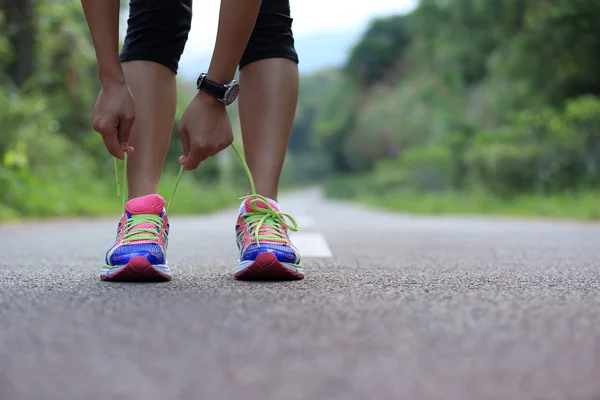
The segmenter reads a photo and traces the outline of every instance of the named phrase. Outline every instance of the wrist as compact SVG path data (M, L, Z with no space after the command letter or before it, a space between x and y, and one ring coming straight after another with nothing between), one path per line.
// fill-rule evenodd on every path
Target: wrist
M214 96L207 93L201 90L199 90L196 95L194 99L196 101L204 105L209 106L215 107L216 106L225 107L225 103L224 105L219 99Z
M235 75L235 70L232 74L228 72L223 69L217 70L209 67L209 69L206 74L207 78L212 81L219 84L224 85L232 81Z
M125 77L122 69L120 65L118 67L114 67L106 68L99 66L98 70L98 74L102 87L106 87L117 86L125 84Z
M197 81L197 89L204 94L200 97L202 98L207 97L203 95L206 94L220 102L224 105L227 106L231 105L237 98L239 91L239 85L237 81L233 80L228 83L224 84L219 83L209 78L207 74L201 73Z

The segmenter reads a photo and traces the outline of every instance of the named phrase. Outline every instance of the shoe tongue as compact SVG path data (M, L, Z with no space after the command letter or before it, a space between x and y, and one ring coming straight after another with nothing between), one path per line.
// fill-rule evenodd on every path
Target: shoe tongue
M153 214L160 215L164 209L165 203L164 199L160 196L156 194L152 194L132 199L127 202L126 207L126 211L132 215L143 214Z
M252 208L259 208L268 209L267 205L263 200L259 200L255 201L251 204L249 203L256 199L251 198L247 198L242 204L243 211L247 212L251 212L255 209ZM274 209L279 212L281 211L278 203L272 200L268 199L267 199L270 206Z

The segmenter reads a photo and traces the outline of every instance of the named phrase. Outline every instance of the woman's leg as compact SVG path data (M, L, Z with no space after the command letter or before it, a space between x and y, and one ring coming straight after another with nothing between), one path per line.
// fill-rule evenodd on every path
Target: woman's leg
M277 201L279 179L283 165L297 105L299 81L298 62L291 26L289 0L263 0L258 18L240 65L240 88L239 105L241 126L246 160L252 173L255 182L257 193Z
M101 272L101 280L152 281L162 281L172 279L166 259L167 236L170 228L164 208L164 199L157 194L160 177L173 128L176 105L176 83L175 76L191 23L191 0L166 1L162 0L131 0L127 34L121 57L127 83L133 95L136 107L136 116L129 142L136 150L128 159L129 200L118 227L116 240L107 253L104 267Z
M136 116L130 139L130 143L136 151L128 159L128 179L130 199L151 194L156 194L173 128L177 101L176 74L179 60L184 48L191 25L192 8L192 0L165 1L161 0L131 0L127 34L121 57L127 83L133 95L136 106Z
M304 275L300 262L300 255L288 237L288 229L295 229L294 224L287 228L282 220L277 200L279 180L294 119L298 95L298 59L294 48L288 0L263 0L256 24L240 64L240 117L246 159L253 176L257 193L271 200L266 205L262 198L250 197L241 206L236 228L240 257L234 276L239 279L302 279ZM256 223L260 221L264 223L260 226Z

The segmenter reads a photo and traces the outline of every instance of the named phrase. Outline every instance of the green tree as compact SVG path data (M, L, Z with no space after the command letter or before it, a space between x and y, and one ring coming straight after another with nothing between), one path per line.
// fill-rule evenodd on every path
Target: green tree
M405 16L394 16L393 17L377 19L372 23L360 41L352 50L345 68L346 73L361 86L367 86L385 79L395 79L402 67L401 63L404 51L408 44L410 39L406 29Z
M0 12L4 17L4 23L0 32L2 36L8 39L9 50L12 57L7 66L5 66L7 75L14 85L18 86L22 84L33 75L35 63L35 48L36 30L35 9L36 5L33 0L0 0Z

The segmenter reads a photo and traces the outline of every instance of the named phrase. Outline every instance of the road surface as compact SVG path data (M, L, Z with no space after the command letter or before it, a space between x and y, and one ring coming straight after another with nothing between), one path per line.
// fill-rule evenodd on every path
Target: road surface
M318 192L310 191L281 202L286 210L296 215L305 228L297 239L307 256L304 281L279 283L237 282L232 277L236 254L233 232L235 210L191 218L173 216L169 257L174 279L166 284L135 284L101 282L98 275L105 250L114 236L117 219L83 220L0 225L0 400L225 399L263 400L510 399L600 399L600 225L566 222L545 222L472 218L412 217L322 200Z

